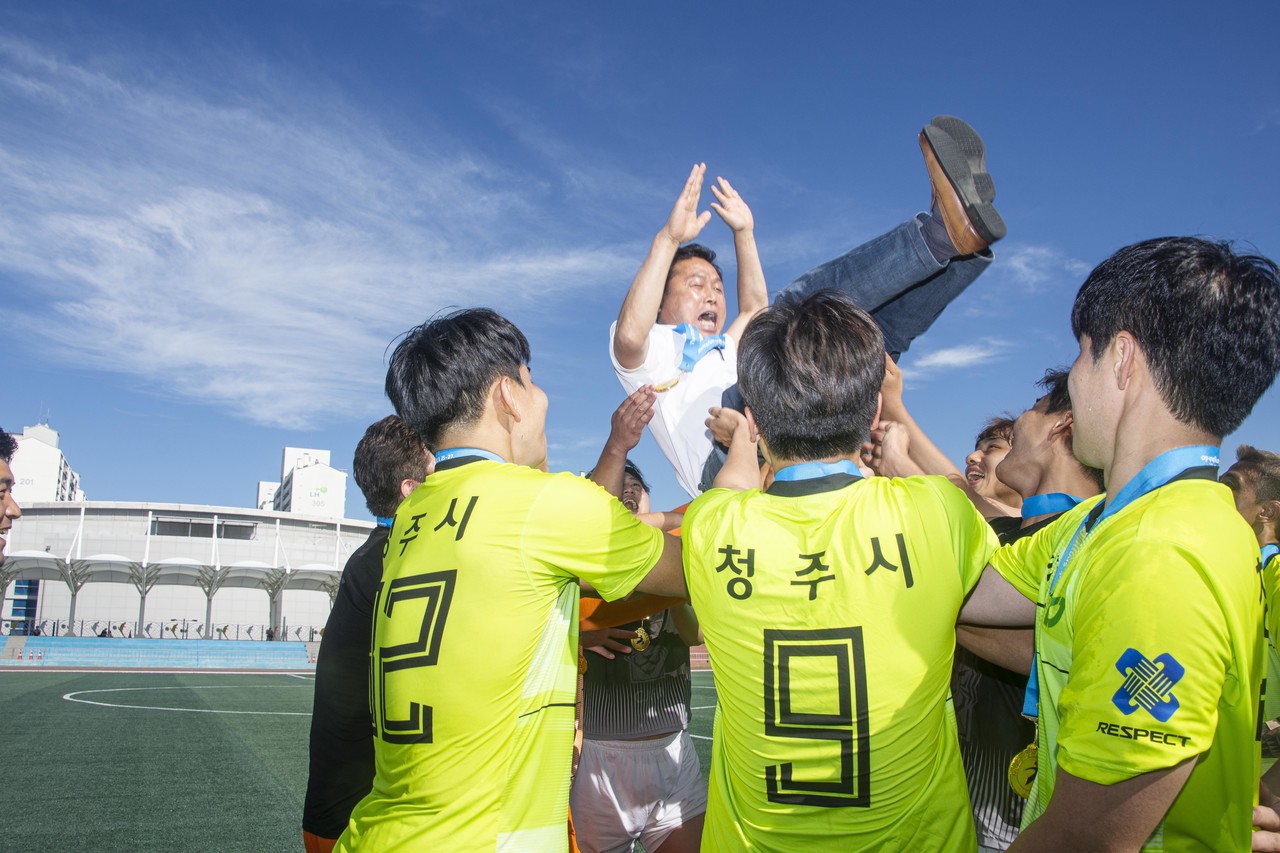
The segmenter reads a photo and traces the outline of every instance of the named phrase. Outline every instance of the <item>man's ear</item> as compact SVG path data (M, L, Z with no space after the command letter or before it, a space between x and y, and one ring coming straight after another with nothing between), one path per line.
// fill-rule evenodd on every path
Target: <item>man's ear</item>
M750 406L744 406L744 412L750 431L750 437L753 442L757 442L761 440L760 433L754 415Z
M1070 453L1071 448L1074 424L1074 417L1071 408L1057 414L1055 423L1051 426L1048 437L1051 441L1062 440Z
M509 417L515 422L521 421L522 409L515 391L516 380L504 375L496 379L490 390L490 398L497 413L501 416Z
M1268 500L1259 509L1257 517L1258 522L1270 527L1275 534L1280 534L1280 500Z
M400 493L403 499L408 498L416 489L421 484L420 481L407 478L401 481L400 486Z
M1145 365L1145 360L1134 336L1129 331L1119 330L1113 338L1110 347L1110 356L1113 360L1113 372L1117 388L1122 391L1126 390L1135 378L1139 369Z
M881 392L877 392L877 400L875 412L869 428L874 429L878 427L880 423L880 418L883 405L883 395Z

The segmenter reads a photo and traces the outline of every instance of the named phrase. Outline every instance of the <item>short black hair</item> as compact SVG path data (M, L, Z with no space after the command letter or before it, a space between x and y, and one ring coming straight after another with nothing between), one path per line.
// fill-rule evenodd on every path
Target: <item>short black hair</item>
M390 415L369 426L355 449L353 464L353 477L364 496L367 509L376 517L391 517L402 500L400 487L403 480L424 481L427 475L428 464L427 449L418 436L399 416Z
M18 448L16 439L10 434L0 429L0 459L7 463L11 462L14 455Z
M437 317L410 330L392 352L385 385L386 392L396 412L419 436L429 449L437 449L441 433L448 427L464 426L475 421L484 410L486 397L494 381L505 375L521 383L520 367L530 362L530 348L525 336L515 325L490 308L474 308L461 310Z
M1036 383L1044 392L1048 401L1046 412L1050 414L1056 414L1070 410L1072 406L1069 390L1069 370L1062 368L1046 369L1044 376ZM1104 472L1100 469L1085 465L1077 461L1082 470L1097 486L1100 490L1104 490Z
M1243 443L1237 450L1237 463L1232 467L1245 473L1255 493L1255 498L1258 504L1273 500L1280 500L1280 454L1255 448Z
M1080 288L1072 309L1072 328L1076 338L1089 337L1095 362L1119 331L1129 331L1141 346L1159 395L1176 419L1219 437L1235 431L1280 371L1280 278L1275 262L1256 254L1236 254L1230 244L1189 237L1163 237L1123 247L1093 270Z
M754 317L743 335L737 360L740 390L772 455L784 459L805 461L855 453L868 437L885 371L884 336L873 318L837 290L820 290L801 300L783 300Z
M1001 439L1007 442L1012 442L1014 418L1008 415L990 417L983 425L975 439L975 450L985 441L996 439Z
M639 482L644 492L648 493L652 490L638 467L629 458L625 461L624 468L624 475L630 475Z
M1045 392L1044 396L1047 398L1047 414L1056 414L1070 410L1072 405L1068 387L1069 369L1061 368L1046 369L1044 376L1035 384Z
M709 263L715 270L718 276L723 280L723 272L720 266L715 263L717 255L712 249L697 243L689 243L679 247L676 251L666 276L664 288L665 295L665 285L669 284L674 273L676 265L681 261L691 258L699 258Z

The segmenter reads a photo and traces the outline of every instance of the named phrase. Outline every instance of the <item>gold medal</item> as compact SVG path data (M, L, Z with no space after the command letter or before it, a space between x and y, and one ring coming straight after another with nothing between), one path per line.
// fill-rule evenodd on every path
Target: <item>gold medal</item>
M630 643L633 649L638 652L643 652L650 646L651 640L650 636L644 627L640 626L635 629L636 637L631 639Z
M1038 752L1037 743L1033 742L1018 753L1010 762L1007 773L1007 779L1012 789L1016 794L1024 799L1028 797L1037 772Z

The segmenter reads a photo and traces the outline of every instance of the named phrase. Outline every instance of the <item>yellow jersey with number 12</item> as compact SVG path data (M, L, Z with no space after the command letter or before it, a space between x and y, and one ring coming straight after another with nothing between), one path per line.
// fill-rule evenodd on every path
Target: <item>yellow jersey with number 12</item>
M585 579L609 600L628 594L659 560L664 535L636 520L622 504L587 479L485 460L443 463L399 508L388 541L382 582L375 602L370 679L376 766L374 789L355 809L336 851L566 851L568 796L576 691L579 578Z

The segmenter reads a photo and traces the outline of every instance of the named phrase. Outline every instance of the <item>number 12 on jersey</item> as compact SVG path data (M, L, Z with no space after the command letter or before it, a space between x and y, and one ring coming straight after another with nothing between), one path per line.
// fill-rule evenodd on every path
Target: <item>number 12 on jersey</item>
M870 805L870 772L869 729L865 655L861 627L801 630L764 629L764 687L765 735L814 742L807 746L796 745L796 761L765 766L767 797L772 802L823 807L866 807ZM831 766L832 759L838 760L838 775Z
M374 607L375 621L374 654L371 661L371 690L377 687L373 703L379 735L384 742L399 744L433 743L432 707L417 700L427 679L422 677L396 678L393 674L436 665L456 580L456 569L402 577L380 585ZM398 711L406 706L408 712L401 718L389 718L388 706Z

